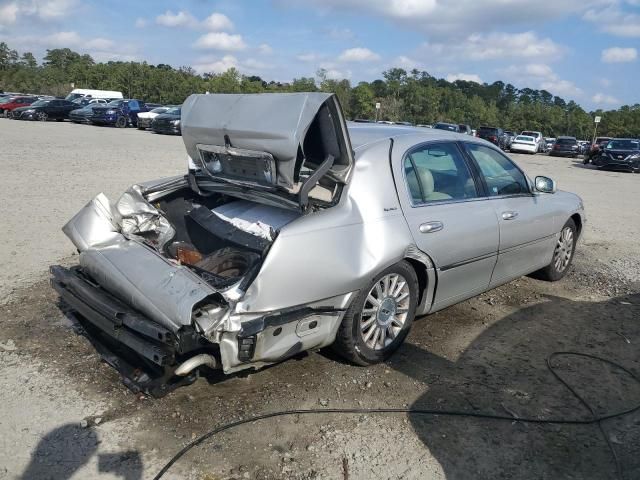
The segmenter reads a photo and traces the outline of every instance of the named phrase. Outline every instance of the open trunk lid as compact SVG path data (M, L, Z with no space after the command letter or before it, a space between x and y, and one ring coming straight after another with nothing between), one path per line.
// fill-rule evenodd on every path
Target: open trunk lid
M233 185L242 189L255 191L267 198L269 194L287 199L302 209L308 207L310 191L320 185L329 191L330 200L335 198L336 187L347 182L353 162L353 154L344 118L336 95L323 93L292 93L288 94L230 94L192 95L184 103L182 109L182 136L189 156L203 177L222 185Z

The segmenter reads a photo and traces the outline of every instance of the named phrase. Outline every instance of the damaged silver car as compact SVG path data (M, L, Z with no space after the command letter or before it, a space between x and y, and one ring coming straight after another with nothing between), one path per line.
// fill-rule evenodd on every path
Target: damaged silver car
M182 132L190 166L187 175L133 186L114 204L100 193L62 228L80 252L78 267L52 267L52 284L83 326L83 330L105 360L116 368L131 389L158 396L196 379L201 368L221 369L226 373L269 365L305 351L332 345L344 357L361 366L383 361L402 344L416 316L431 313L532 272L551 281L561 279L569 268L585 219L580 197L556 190L555 183L545 176L531 180L495 146L477 138L436 130L346 123L335 95L320 93L242 95L192 95L182 108Z

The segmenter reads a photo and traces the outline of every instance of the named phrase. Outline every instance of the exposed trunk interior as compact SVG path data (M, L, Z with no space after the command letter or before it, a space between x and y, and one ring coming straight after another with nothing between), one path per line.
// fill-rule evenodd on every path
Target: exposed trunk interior
M300 213L295 211L243 200L222 194L215 194L205 197L201 196L186 188L170 194L154 202L154 206L160 210L175 229L175 235L171 241L167 242L161 254L188 266L214 288L223 289L241 281L241 286L246 286L253 279L277 234L282 227L299 217Z

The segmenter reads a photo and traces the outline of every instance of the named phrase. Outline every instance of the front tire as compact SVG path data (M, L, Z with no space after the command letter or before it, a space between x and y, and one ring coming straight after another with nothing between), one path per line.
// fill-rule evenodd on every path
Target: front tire
M339 328L333 348L339 354L348 360L358 365L365 366L383 362L404 342L413 322L418 299L418 280L414 269L407 261L401 261L378 274L356 297L347 311Z
M121 116L117 118L115 125L118 128L126 128L128 123L127 118L123 116Z
M577 231L575 223L571 218L565 224L556 243L551 263L546 267L534 273L534 276L543 280L554 282L563 278L568 271L574 256L577 239Z
M46 113L44 112L38 112L36 115L36 119L39 121L46 122L48 119L48 117Z

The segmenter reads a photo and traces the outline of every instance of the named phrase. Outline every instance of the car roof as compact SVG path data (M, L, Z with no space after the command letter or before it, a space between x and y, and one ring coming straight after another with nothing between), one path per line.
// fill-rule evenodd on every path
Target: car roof
M369 124L363 123L347 122L347 126L352 146L356 150L364 150L368 146L372 145L381 141L391 139L399 139L407 141L412 141L416 144L429 141L446 140L460 141L461 140L474 142L489 145L493 145L488 142L468 135L444 130L396 125Z

